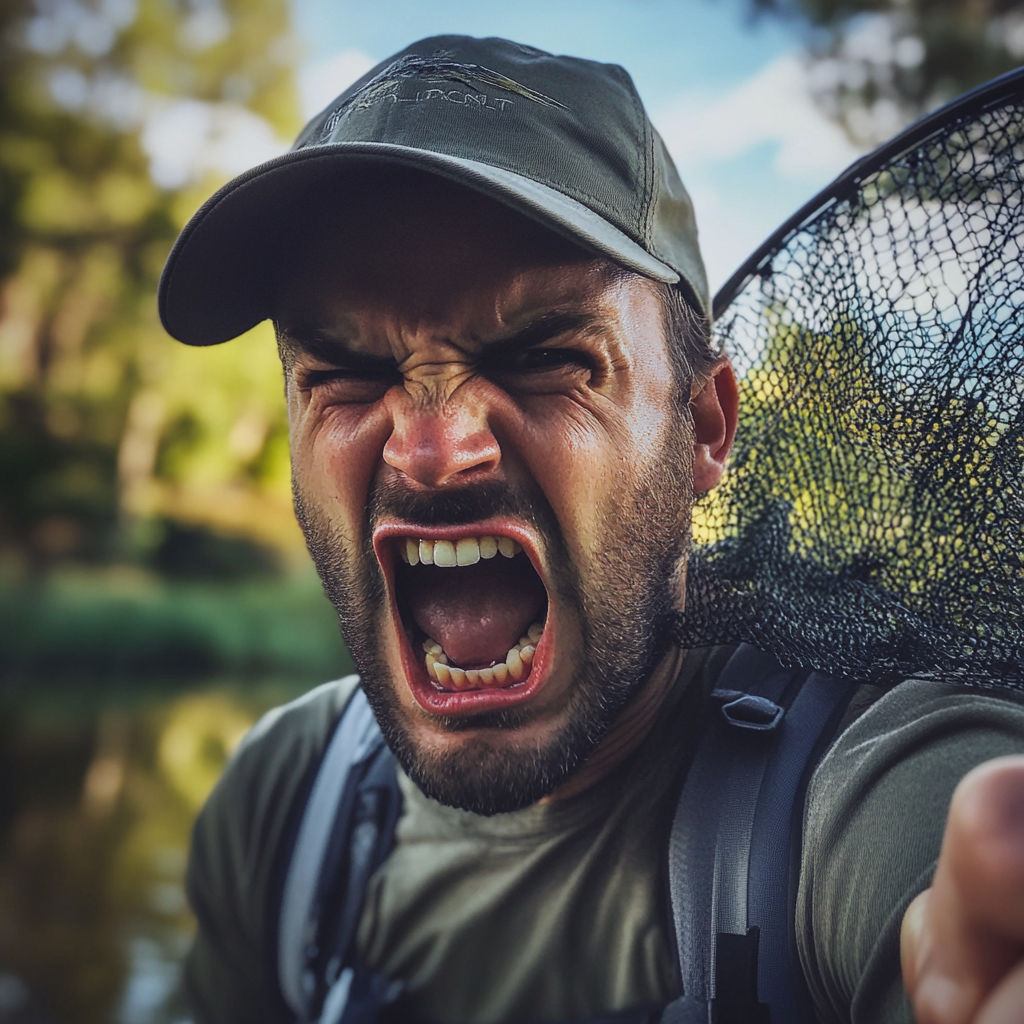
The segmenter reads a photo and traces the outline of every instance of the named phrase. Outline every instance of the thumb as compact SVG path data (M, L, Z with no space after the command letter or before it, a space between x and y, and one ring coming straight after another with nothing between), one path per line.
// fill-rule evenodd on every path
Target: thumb
M1024 757L1009 757L987 762L964 777L954 795L933 886L914 900L904 917L900 943L904 978L919 1024L969 1024L988 995L1024 952Z

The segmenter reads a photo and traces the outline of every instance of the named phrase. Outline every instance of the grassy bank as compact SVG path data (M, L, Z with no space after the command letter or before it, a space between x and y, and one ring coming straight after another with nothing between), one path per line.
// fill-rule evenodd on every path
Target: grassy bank
M40 681L84 677L111 681L138 677L180 679L219 675L254 677L276 676L311 684L349 672L351 663L338 633L335 615L311 570L276 578L234 583L167 582L146 574L114 571L65 573L33 586L0 585L0 679Z

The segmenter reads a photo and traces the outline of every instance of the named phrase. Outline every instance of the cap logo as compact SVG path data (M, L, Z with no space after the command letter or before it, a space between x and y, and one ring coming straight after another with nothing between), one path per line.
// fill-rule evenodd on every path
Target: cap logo
M437 99L499 111L513 104L512 100L487 95L496 88L540 105L563 110L569 109L566 105L542 93L481 65L459 63L451 59L451 51L439 51L429 57L407 55L389 65L349 98L344 107L333 112L319 133L322 140L332 133L342 118L353 111L369 108L383 102L420 102ZM399 91L403 83L414 79L433 85L456 83L472 91L464 93L457 90L433 89L418 91L412 95L401 95Z

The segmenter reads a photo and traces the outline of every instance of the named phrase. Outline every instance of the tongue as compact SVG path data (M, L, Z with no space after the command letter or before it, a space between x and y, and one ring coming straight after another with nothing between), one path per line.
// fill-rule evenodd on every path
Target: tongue
M406 571L401 590L414 620L423 631L440 643L451 662L465 668L483 667L505 659L507 653L533 622L542 619L545 597L543 585L526 557L521 555L512 560L494 559L459 568L442 568L422 565Z

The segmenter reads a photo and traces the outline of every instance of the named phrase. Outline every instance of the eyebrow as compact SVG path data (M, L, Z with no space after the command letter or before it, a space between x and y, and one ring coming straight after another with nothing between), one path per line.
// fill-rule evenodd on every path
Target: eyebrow
M579 313L552 312L544 314L523 327L512 336L486 343L483 356L499 355L532 348L551 340L565 333L593 330L597 327L598 319L589 314Z
M352 350L341 340L324 336L321 332L314 330L307 331L302 329L296 331L280 328L278 334L280 345L286 349L301 351L331 366L355 370L376 371L397 366L393 357L374 356Z
M568 332L590 331L596 329L599 321L590 314L581 313L549 312L531 321L511 336L485 343L480 357L487 358L533 348ZM372 356L352 350L341 340L324 336L320 331L299 329L295 331L279 328L279 340L283 347L300 350L332 366L358 370L378 371L384 368L394 368L396 363L393 357Z

